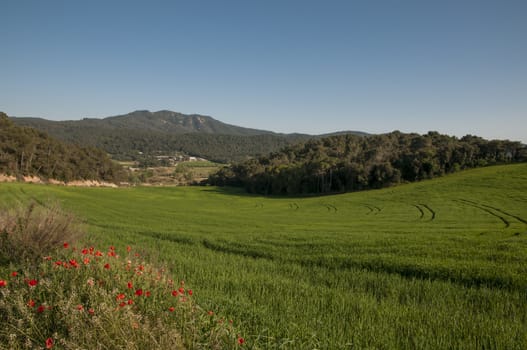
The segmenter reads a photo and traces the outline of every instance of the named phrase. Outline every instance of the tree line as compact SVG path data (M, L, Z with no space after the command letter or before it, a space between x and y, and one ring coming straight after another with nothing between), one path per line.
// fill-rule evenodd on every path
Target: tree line
M19 177L26 176L36 176L46 179L54 179L68 182L74 180L97 180L111 182L127 181L128 173L119 165L112 161L104 151L91 147L81 147L71 144L67 144L54 139L43 132L31 128L15 126L5 113L0 112L0 173Z
M432 132L424 135L403 133L396 131L387 134L362 137L350 134L310 140L306 142L288 146L267 156L252 159L225 167L210 176L207 183L222 186L243 186L250 192L264 194L286 195L334 193L379 188L405 182L412 182L444 175L465 169L509 162L527 161L527 147L519 142L504 140L486 140L480 137L469 135L459 138Z

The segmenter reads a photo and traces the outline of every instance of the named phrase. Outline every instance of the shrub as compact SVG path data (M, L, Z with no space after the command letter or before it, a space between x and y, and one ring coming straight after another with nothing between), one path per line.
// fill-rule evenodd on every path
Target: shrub
M26 206L21 205L9 210L5 209L0 211L0 265L17 264L26 264L33 265L40 260L43 255L55 248L62 242L74 242L81 238L84 234L75 216L62 210L58 203L39 205L35 202L31 202Z

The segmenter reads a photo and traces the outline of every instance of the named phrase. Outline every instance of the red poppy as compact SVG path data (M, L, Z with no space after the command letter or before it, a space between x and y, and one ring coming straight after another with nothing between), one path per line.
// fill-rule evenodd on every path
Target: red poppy
M132 289L133 287L133 286L132 282L128 282L127 285L128 289Z
M7 281L3 280L0 280L0 287L6 287L7 285Z
M151 292L150 291L146 291L145 295L147 296L145 297L150 297L151 296Z
M51 349L53 347L54 343L53 339L50 337L51 338L47 338L46 341L46 349Z
M67 249L69 246L69 245L66 241L63 245L63 247Z
M81 305L79 304L76 308L78 309L76 310L82 311L84 309L83 305Z
M110 269L110 264L108 263L107 262L104 266L105 269Z
M131 247L129 246L127 246L127 251L130 252L131 251Z
M34 301L30 299L27 304L29 307L34 307L35 305L35 301Z
M117 295L116 300L120 300L125 299L126 295L125 297L125 294L121 293Z
M244 338L240 337L238 339L238 344L242 345L242 344L246 343L245 342Z
M121 302L119 305L121 307L123 307L127 304L125 302Z
M177 290L173 290L171 294L173 294L171 295L175 297L178 296L178 291Z
M90 261L90 258L85 258L83 261L85 265L89 265Z
M85 248L81 250L81 252L84 256L85 255L89 253L88 249Z
M104 256L103 255L100 251L96 251L94 255L98 257Z
M137 296L141 296L143 295L143 291L142 289L138 289L135 291L135 295Z
M187 292L189 296L192 296L193 294L193 292L190 288Z
M169 307L169 309L167 309L171 312L174 312L175 308L176 307Z
M11 274L12 277L16 277L18 274L18 272L17 271L13 271Z
M211 316L215 315L214 314L214 312L210 310L209 312L208 310L208 315Z
M43 313L45 310L45 306L41 305L37 308L37 312L39 313Z
M77 268L78 266L78 262L74 259L70 259L69 264L73 267Z
M129 304L127 305L131 305L135 302L131 299L129 299L127 303Z
M183 287L180 287L179 289L179 293L182 294L184 294L185 290Z
M91 315L94 315L95 312L93 308L89 308L91 309L88 309L88 313Z
M38 283L38 281L34 279L32 279L28 281L28 285L32 287L37 285Z

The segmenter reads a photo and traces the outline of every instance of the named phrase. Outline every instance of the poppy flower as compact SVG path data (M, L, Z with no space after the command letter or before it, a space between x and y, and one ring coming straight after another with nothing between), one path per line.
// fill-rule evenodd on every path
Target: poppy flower
M85 248L81 250L81 254L85 255L89 253L89 250Z
M137 296L141 296L143 295L143 291L142 289L138 289L135 291L135 295Z
M51 338L47 338L46 341L46 349L51 349L53 347L54 343L53 339L50 337Z
M43 313L45 310L45 306L41 305L37 308L37 312L39 313Z
M131 299L129 299L127 303L129 304L127 305L131 305L135 302Z
M132 289L133 287L133 286L132 282L128 282L127 285L128 289Z
M28 281L28 285L31 287L33 287L37 285L38 283L38 281L34 279L32 279Z
M169 307L168 311L169 309L169 312L174 312L175 308L176 307Z
M70 245L66 242L65 243L64 241L63 246L66 250L69 246Z
M88 309L88 313L91 315L94 315L95 312L93 308L89 308L91 309Z
M145 295L147 296L145 297L150 297L151 296L151 292L150 291L146 291Z
M81 305L79 304L76 308L78 309L76 310L82 311L84 309L83 305Z
M244 338L240 337L238 339L238 344L242 345L242 344L246 343L245 342Z
M192 296L193 294L193 292L190 288L187 292L189 296Z
M7 282L4 280L0 280L0 287L6 287L7 286Z
M126 297L124 293L121 293L116 296L116 300L121 300L126 298L124 297Z
M174 295L174 297L178 296L178 291L177 290L173 290L171 293L173 297Z
M28 306L30 307L34 307L35 305L35 301L34 301L30 299L27 303Z
M110 264L108 263L107 262L104 266L105 269L110 269Z
M18 272L17 271L13 271L11 274L12 277L16 277L18 274Z

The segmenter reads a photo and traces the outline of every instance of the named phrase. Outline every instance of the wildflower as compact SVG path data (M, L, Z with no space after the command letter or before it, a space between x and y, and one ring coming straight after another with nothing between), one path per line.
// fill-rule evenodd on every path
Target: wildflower
M94 279L90 277L89 279L88 277L87 283L88 285L93 286L94 286L95 281L94 280Z
M6 287L7 286L7 282L4 280L0 280L0 287Z
M66 241L63 245L63 246L65 249L69 248L69 245Z
M238 337L238 344L241 345L245 343L245 342L244 338L240 337Z
M130 252L131 251L131 247L129 246L127 246L127 252Z
M89 253L88 249L85 248L81 250L81 252L84 256L85 255Z
M37 285L38 283L38 281L34 279L32 279L28 281L28 285L31 287L33 287Z
M214 314L215 313L211 310L209 310L208 313L209 316L213 316Z
M83 258L83 262L85 265L89 265L90 261L90 259L89 258L85 258L84 260Z
M113 251L110 251L108 252L108 256L113 257L117 256L116 255L115 251L111 250Z
M97 250L94 255L97 257L100 257L104 255L99 251Z
M128 305L131 305L135 302L131 299L129 299L127 302Z
M18 274L18 272L17 271L13 271L11 274L12 277L16 277Z
M187 292L189 296L192 296L193 294L193 292L190 288Z
M76 308L77 310L82 311L83 311L84 308L82 304L81 306L80 303Z
M171 306L173 307L169 307L168 311L169 309L169 312L174 312L175 308L176 307Z
M78 266L78 262L74 259L70 259L69 263L72 267L77 268Z
M135 295L137 296L141 296L143 295L143 291L142 289L138 289L135 291Z
M43 313L45 310L45 306L41 305L37 308L37 312L39 313Z
M121 293L117 295L116 300L121 300L126 298L124 297L126 297L124 293Z
M110 264L108 263L107 262L104 266L105 269L110 269Z
M127 285L128 289L132 289L133 287L133 286L132 282L128 282Z
M119 307L123 307L127 304L125 302L121 302L119 305Z
M150 297L151 296L151 292L150 291L146 291L145 295L146 297Z
M93 308L89 308L91 309L88 309L88 313L91 315L94 315L95 312Z
M46 341L46 349L51 349L53 347L54 343L53 338L49 337L51 338L47 338Z
M178 296L178 291L177 290L173 290L171 294L173 294L171 295L175 297Z
M33 307L35 306L35 300L34 302L31 298L27 303L28 306L32 308Z

